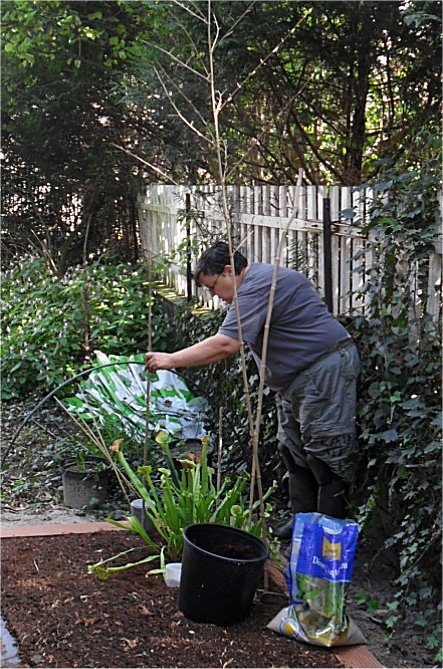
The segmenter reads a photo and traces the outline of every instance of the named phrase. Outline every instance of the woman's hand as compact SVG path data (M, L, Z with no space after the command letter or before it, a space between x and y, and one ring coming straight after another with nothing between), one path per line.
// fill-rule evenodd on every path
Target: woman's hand
M174 367L173 360L173 354L161 352L148 352L146 355L146 360L145 369L154 372L161 369L170 369Z

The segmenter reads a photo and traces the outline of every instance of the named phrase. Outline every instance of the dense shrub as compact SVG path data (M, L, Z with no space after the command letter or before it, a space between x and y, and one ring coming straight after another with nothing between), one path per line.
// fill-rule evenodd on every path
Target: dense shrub
M145 270L143 266L93 264L86 267L74 267L61 279L48 270L41 259L27 258L5 273L2 283L3 317L2 324L2 399L21 398L32 392L47 392L78 371L82 364L91 362L94 350L123 355L144 351L147 345L147 298ZM159 302L153 302L153 347L161 350L165 348L171 331L168 319Z

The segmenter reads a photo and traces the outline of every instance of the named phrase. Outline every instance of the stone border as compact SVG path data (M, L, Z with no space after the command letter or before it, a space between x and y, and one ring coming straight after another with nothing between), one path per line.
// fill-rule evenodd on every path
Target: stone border
M0 527L0 539L4 539L16 537L47 536L64 534L87 533L92 533L102 531L116 531L121 529L105 522L86 522L83 523L43 524L12 527ZM366 645L359 645L336 648L332 649L336 658L342 665L346 669L378 669L384 667L373 655ZM273 567L271 579L278 585L286 586L283 574L277 568ZM2 663L2 666L7 666Z

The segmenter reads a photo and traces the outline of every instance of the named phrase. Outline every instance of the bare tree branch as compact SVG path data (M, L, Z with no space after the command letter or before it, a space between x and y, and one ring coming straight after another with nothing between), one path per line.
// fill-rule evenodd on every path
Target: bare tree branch
M154 71L162 87L164 92L179 118L183 121L184 124L192 130L195 134L208 143L212 141L197 129L192 121L189 121L179 109L173 100L162 79L158 71L154 66Z
M186 4L177 0L172 0L172 2L178 6L183 9L198 20L204 22L206 25L207 21L207 20L203 13L201 13L197 10L194 12L190 9L188 5L193 3L186 2Z
M231 35L234 29L241 21L251 10L254 5L256 4L256 0L253 0L250 4L245 10L234 22L230 27L228 31L221 37L219 41L220 43L225 39Z
M258 145L260 148L261 144L261 138L270 131L266 128L260 134L256 139L256 143L250 146L242 156L228 172L227 171L226 177L228 178L238 167L244 160L247 155ZM274 119L275 122L284 112L292 110L293 105L294 101L298 95L302 92L314 75L313 71L310 76L305 81L297 92L297 94L291 98L291 100L285 105L281 108Z
M233 92L229 95L221 107L225 107L244 86L257 72L259 68L263 66L273 55L277 54L281 47L286 41L290 37L313 10L311 7L296 24L278 43L264 58L261 58L259 64L239 83L237 85Z
M162 74L166 80L175 88L178 93L186 102L191 108L201 121L207 130L211 137L211 141L214 140L208 123L194 104L186 95L175 82L169 74L162 68L161 69ZM176 111L177 111L176 105L172 101L172 99L169 93L163 85L163 89L168 97L168 99ZM163 83L159 76L159 72L156 72L157 76L162 84ZM193 131L198 132L193 125ZM184 118L181 119L185 122Z
M207 81L208 80L209 74L206 65L202 59L199 54L199 50L192 36L184 24L180 20L177 16L174 15L174 18L186 36L195 52L197 58L200 63L203 70L205 73Z
M115 147L129 155L136 160L137 160L151 169L167 180L175 185L179 185L175 180L158 168L125 148L112 142L111 141L111 145Z
M190 71L195 75L207 82L207 76L202 75L199 71L193 68L170 52L160 46L145 40L144 39L143 43L156 49L166 55L179 65Z

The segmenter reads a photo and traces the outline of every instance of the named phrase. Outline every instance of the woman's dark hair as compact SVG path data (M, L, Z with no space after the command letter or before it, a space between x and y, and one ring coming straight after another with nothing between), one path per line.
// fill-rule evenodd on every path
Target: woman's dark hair
M199 281L200 274L211 275L211 276L222 273L226 265L230 265L229 245L225 242L219 241L204 251L197 262L194 274L196 280ZM246 267L248 263L246 258L239 252L235 250L234 255L234 269L235 275L238 275L242 269Z

